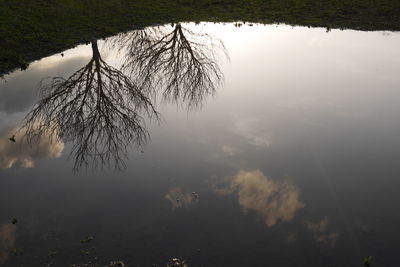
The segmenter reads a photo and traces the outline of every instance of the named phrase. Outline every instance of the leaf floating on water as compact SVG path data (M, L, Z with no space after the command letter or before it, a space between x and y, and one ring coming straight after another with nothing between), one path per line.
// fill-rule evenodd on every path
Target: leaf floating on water
M79 242L83 243L87 243L91 242L94 238L93 236L87 236Z
M54 250L50 250L49 252L49 256L52 257L54 257L57 253L58 252Z
M19 248L13 248L11 251L11 253L13 256L22 255L23 253L23 249Z
M192 192L193 201L194 200L198 200L199 198L199 197L198 193L194 192Z
M123 267L128 266L122 261L114 261L110 262L110 264L105 267Z
M80 253L83 255L88 255L91 253L89 251L82 249L81 248Z
M167 267L188 267L188 266L183 259L177 258L172 258L167 265Z
M15 225L18 221L14 216L11 220L11 223Z
M369 256L365 258L364 261L364 266L366 267L370 267L372 263L372 256Z

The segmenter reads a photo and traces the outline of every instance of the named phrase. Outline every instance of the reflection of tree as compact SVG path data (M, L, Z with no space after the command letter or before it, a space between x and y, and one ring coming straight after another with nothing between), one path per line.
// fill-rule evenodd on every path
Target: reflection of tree
M119 36L118 42L125 47L126 51L125 68L137 76L143 88L162 88L163 99L170 100L184 103L191 107L202 103L206 96L214 93L218 84L222 81L223 76L217 62L217 54L221 51L226 52L222 42L216 42L210 35L204 34L197 34L177 24L172 30L168 31L168 27L148 28Z
M83 67L66 79L59 77L53 77L45 80L40 84L41 100L26 117L26 121L23 128L28 140L32 143L37 141L46 134L73 144L71 155L75 158L75 168L91 165L96 166L113 165L117 168L123 167L129 145L141 146L147 142L149 136L144 126L144 117L155 118L159 116L148 96L161 92L164 99L186 104L191 107L201 104L206 96L214 93L223 76L217 63L216 56L220 50L226 52L221 42L215 42L213 38L206 34L196 34L177 23L172 30L167 27L156 27L139 30L112 39L114 45L118 46L119 50L126 52L123 70L132 74L128 77L123 71L110 66L102 59L96 42L91 43L93 54L91 60ZM161 91L152 89L159 87Z
M149 135L144 127L143 114L157 119L158 115L149 99L139 88L134 81L115 68L109 65L102 59L96 42L91 42L93 55L88 64L74 73L67 79L60 77L55 77L41 83L40 87L42 98L32 111L28 114L26 124L28 140L33 141L40 136L49 131L58 133L59 138L65 141L69 141L74 145L71 153L75 158L75 169L93 163L93 167L114 164L117 169L125 165L123 160L126 156L128 145L132 143L139 146L145 144Z

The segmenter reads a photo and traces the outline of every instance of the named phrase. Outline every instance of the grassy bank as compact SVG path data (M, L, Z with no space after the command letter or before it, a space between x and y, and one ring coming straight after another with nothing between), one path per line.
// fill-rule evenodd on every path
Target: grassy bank
M139 26L180 21L247 21L269 23L276 22L296 25L315 26L334 28L346 28L364 30L400 30L400 1L394 0L34 0L0 0L0 74L6 73L17 67L24 67L29 62L74 46L80 43L96 38L104 37Z

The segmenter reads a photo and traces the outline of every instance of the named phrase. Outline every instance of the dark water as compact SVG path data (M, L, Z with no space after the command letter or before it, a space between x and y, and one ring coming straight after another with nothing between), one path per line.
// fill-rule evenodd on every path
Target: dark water
M200 85L193 86L194 76L186 81L179 75L178 91L163 91L168 84L162 77L172 77L165 61L172 52L155 62L164 69L151 69L155 91L149 90L148 99L159 113L159 117L146 115L146 107L133 113L143 116L140 126L148 132L150 140L137 139L137 132L127 129L122 133L113 132L112 139L121 138L121 142L100 156L95 152L104 142L89 141L85 150L83 139L89 134L76 134L80 127L106 133L109 125L90 120L90 116L69 125L63 117L78 118L76 109L57 118L59 131L64 133L64 139L50 138L58 134L45 131L31 143L22 136L31 133L26 129L18 130L24 123L24 118L42 97L37 90L39 81L47 77L68 77L94 59L92 45L84 45L33 63L28 71L11 73L0 86L0 262L6 266L41 266L52 262L57 267L97 261L102 267L113 260L122 260L130 266L165 266L172 257L184 258L189 266L363 266L363 258L372 255L374 266L398 266L400 216L399 212L400 140L400 49L400 37L397 33L341 31L331 31L283 26L243 26L204 24L185 24L183 34L190 40L203 66L216 68L204 70ZM116 70L127 69L126 50L134 41L133 50L144 53L175 31L176 26L140 32L140 38L130 34L96 42L105 67L114 66ZM142 79L147 73L137 65L140 54L134 54L136 72L124 71ZM44 111L31 130L51 116ZM116 152L120 152L121 160L115 165ZM16 133L16 143L7 139ZM80 242L88 236L94 238L86 243ZM123 122L114 117L110 124ZM129 135L132 139L130 145L124 142ZM133 108L143 104L135 99ZM142 141L143 146L134 146L135 141ZM59 105L67 107L66 101L59 101ZM19 221L15 224L10 223L14 217ZM214 83L205 83L209 77Z

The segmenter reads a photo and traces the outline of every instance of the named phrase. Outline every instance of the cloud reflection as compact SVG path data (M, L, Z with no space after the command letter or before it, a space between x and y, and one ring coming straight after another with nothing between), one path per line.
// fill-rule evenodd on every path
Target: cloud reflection
M237 148L233 146L228 145L224 145L221 147L221 151L225 154L229 156L234 156L240 153L241 151Z
M178 208L184 207L188 208L191 205L195 203L199 200L198 194L194 192L190 193L185 193L181 188L177 187L172 189L165 195L165 199L169 200L171 204L173 209Z
M307 222L306 224L309 230L311 230L317 242L327 243L333 246L336 242L338 235L338 233L328 231L328 222L327 218L324 219L318 222Z
M65 145L59 141L55 141L52 134L47 132L34 143L28 143L25 137L26 129L22 128L15 137L16 143L11 142L9 139L17 130L17 129L10 130L0 135L0 169L7 169L12 167L19 162L19 167L26 168L34 167L34 163L35 159L44 158L57 158L61 156Z
M14 248L15 244L15 236L16 226L12 224L1 224L0 227L0 264L4 263L8 259L9 255L9 252Z
M228 182L228 185L218 187L216 183L213 183L214 191L220 194L228 194L237 193L239 204L243 207L244 211L252 210L260 214L264 218L265 224L269 227L275 225L278 221L282 221L286 222L292 220L297 211L304 207L304 205L299 199L300 190L294 185L285 181L275 181L265 176L260 170L244 171L242 170L232 177L222 182Z
M244 118L242 119L238 119L235 123L233 129L232 127L232 132L240 136L246 140L250 144L256 147L263 148L267 148L271 146L272 140L272 134L264 129L265 122L259 118Z

